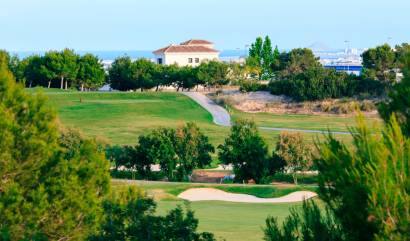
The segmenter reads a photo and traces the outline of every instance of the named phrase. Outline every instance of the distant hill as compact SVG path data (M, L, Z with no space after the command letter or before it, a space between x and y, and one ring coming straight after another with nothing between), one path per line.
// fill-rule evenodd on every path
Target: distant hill
M321 42L316 42L307 47L308 48L309 48L314 52L325 52L330 51L330 48L325 44Z

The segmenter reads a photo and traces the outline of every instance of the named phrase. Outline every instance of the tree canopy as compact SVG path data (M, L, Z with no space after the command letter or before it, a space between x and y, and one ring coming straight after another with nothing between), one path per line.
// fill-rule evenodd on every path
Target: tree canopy
M260 183L264 177L268 174L268 152L267 145L258 132L254 122L246 120L237 120L232 126L230 135L225 140L223 144L218 146L219 151L218 155L221 162L225 164L231 164L233 167L235 175L235 179L238 181L246 181L253 179L256 183Z
M0 184L0 236L5 240L40 240L83 239L90 231L95 229L101 217L101 203L102 199L109 189L109 165L93 140L83 138L76 134L61 134L58 130L54 112L50 110L45 97L39 94L31 95L25 92L21 86L15 83L12 75L4 64L4 57L0 62Z

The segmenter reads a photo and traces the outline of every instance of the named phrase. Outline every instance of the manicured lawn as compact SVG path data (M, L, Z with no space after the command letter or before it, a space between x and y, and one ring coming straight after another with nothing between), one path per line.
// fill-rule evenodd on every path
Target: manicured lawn
M112 93L67 91L56 89L42 89L43 93L49 97L50 102L57 111L60 119L64 125L81 129L86 135L103 137L113 144L124 144L135 145L138 136L160 126L169 127L176 127L188 121L194 121L210 139L215 146L222 144L229 132L229 127L221 127L213 124L211 115L205 110L189 98L179 93L161 92L128 93L124 92L110 92ZM292 115L252 114L233 111L233 119L240 118L254 119L258 125L306 129L326 129L328 125L331 130L345 130L343 126L353 124L353 118L337 117L330 118L319 116ZM261 130L261 134L267 141L271 149L274 145L280 132ZM307 141L312 142L318 136L322 139L322 134L305 134ZM339 135L340 139L351 141L350 135ZM33 93L37 90L29 89L28 91Z
M288 187L279 187L271 185L247 185L245 186L236 184L205 184L183 183L157 182L112 180L113 191L124 190L130 185L136 185L146 190L149 195L153 195L157 202L157 213L162 215L178 205L190 207L195 213L195 215L199 220L199 230L212 232L218 237L226 239L228 241L260 241L263 237L263 233L262 229L265 224L265 219L270 215L278 218L281 223L285 217L289 215L289 208L300 208L301 203L266 204L256 203L239 203L215 201L211 201L189 202L178 199L176 195L189 188L198 187L212 187L227 191L238 193L243 193L255 195L262 197L275 197L284 195L297 190L314 190L314 188L306 186Z
M199 221L199 231L206 231L214 233L220 240L235 241L259 241L263 240L263 231L262 229L265 225L265 220L269 215L277 218L280 223L289 215L289 208L300 208L302 203L285 204L269 204L237 203L214 201L201 201L188 203L189 207L195 212L195 216ZM179 205L184 205L184 201L158 201L157 212L160 214L164 214L169 210Z

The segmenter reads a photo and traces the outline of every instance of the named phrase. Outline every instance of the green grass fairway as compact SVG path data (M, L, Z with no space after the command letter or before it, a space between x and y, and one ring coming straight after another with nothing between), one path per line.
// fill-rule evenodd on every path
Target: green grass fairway
M192 202L187 205L195 212L195 216L199 219L199 231L206 231L214 233L217 238L224 239L228 241L259 241L263 240L263 231L262 229L265 225L265 219L270 215L278 218L278 222L282 222L289 214L289 208L293 207L297 208L301 207L301 203L291 204L264 204L242 203L235 203L215 201L202 201L198 202ZM184 201L158 201L157 212L160 214L164 214L169 210L179 205L184 205Z
M99 92L87 92L67 91L56 89L42 89L43 93L49 97L51 103L58 112L59 117L64 125L81 129L87 136L98 136L107 138L113 144L136 144L138 135L148 132L152 129L160 126L169 127L176 127L188 121L193 121L201 128L215 146L222 143L229 132L229 128L215 125L212 121L212 116L203 108L187 97L179 93L163 92L146 92L142 93L116 92L107 93ZM305 129L313 129L326 130L328 126L330 130L346 130L346 125L353 125L354 117L338 117L295 115L251 114L233 111L233 119L240 118L254 119L258 125ZM267 140L270 147L274 147L279 131L261 131L261 135ZM307 141L313 141L315 137L323 135L315 133L311 134L305 134ZM350 135L339 135L340 139L351 141ZM28 89L29 92L34 93L36 89Z
M144 189L150 195L154 196L157 202L157 213L162 215L178 205L190 207L195 212L195 216L199 219L199 230L213 232L217 237L226 239L228 241L260 241L263 237L263 233L262 229L265 224L265 219L270 215L278 218L281 223L285 217L289 215L289 208L299 208L301 203L266 204L256 203L239 203L216 201L209 201L189 202L178 199L176 195L189 188L198 187L210 187L237 193L243 193L255 195L262 197L278 197L297 190L316 190L311 186L294 186L290 185L286 186L260 185L220 184L206 184L184 183L138 181L112 180L113 191L125 190L130 185L135 185Z

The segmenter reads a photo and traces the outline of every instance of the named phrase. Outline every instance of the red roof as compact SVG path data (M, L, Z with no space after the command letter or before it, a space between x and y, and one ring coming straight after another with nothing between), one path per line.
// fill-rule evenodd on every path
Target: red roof
M165 53L187 53L191 52L202 53L216 53L220 52L216 50L208 47L197 45L169 45L169 46L157 50L153 52L154 54Z
M186 41L180 44L183 45L207 45L212 44L214 43L204 40L195 39L191 39L187 41Z

